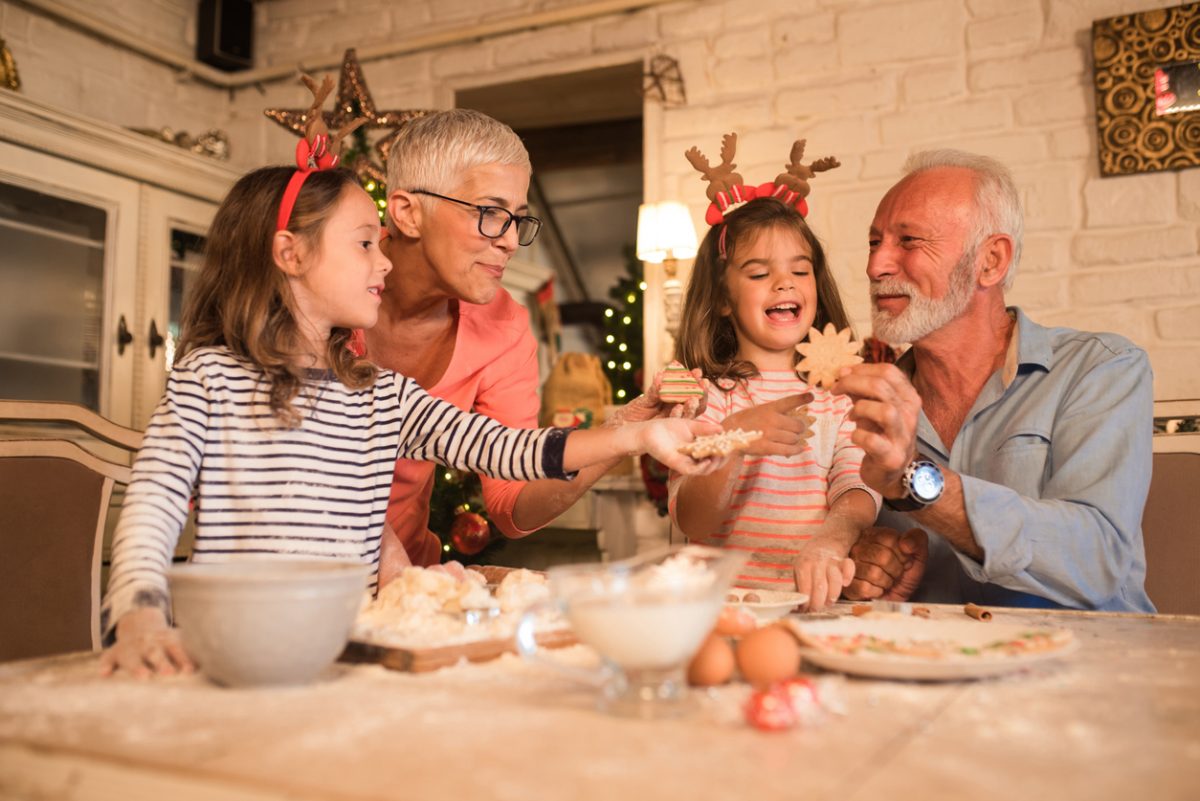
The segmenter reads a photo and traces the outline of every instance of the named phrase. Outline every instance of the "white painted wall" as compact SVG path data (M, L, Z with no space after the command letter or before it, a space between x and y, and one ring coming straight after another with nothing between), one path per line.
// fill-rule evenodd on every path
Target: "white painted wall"
M846 300L861 329L866 318L865 231L878 199L894 181L903 158L917 147L955 146L996 156L1013 167L1026 205L1028 233L1021 274L1010 297L1043 322L1121 332L1151 352L1158 398L1200 397L1200 170L1099 179L1089 45L1091 20L1163 6L1162 0L699 0L675 3L363 63L368 83L380 108L444 107L458 88L578 70L664 52L681 60L690 104L678 110L647 109L647 197L691 202L698 224L708 200L682 152L694 143L713 155L724 131L740 132L738 166L749 182L768 180L779 171L793 138L807 137L810 155L836 154L845 166L814 179L812 223L825 240ZM0 31L17 58L27 94L119 124L228 129L240 167L286 158L295 140L262 119L262 107L305 105L305 91L286 80L230 94L179 80L170 70L101 43L6 0L0 0ZM521 13L589 5L583 0L424 0L339 2L272 0L258 4L258 65L285 64L355 46L363 48ZM192 3L122 0L111 19L186 53L193 47ZM660 331L653 327L647 352L653 354Z

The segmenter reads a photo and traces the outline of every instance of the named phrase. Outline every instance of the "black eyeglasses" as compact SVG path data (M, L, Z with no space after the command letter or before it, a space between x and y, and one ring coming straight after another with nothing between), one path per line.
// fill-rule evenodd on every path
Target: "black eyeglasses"
M481 235L493 239L501 238L513 223L516 223L517 236L519 245L528 247L536 238L541 226L541 219L527 215L515 215L501 207L475 204L422 189L413 189L412 193L426 195L456 203L476 210L479 214L478 229Z

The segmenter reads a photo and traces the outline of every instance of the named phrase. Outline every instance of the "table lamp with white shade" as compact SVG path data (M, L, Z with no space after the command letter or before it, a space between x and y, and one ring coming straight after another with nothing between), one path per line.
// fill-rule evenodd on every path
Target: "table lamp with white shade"
M677 332L680 320L683 290L682 284L677 275L678 260L693 258L697 252L697 239L690 213L684 204L674 201L665 201L657 203L640 204L637 234L637 257L644 262L662 264L666 277L663 283L664 311L667 330L674 336Z

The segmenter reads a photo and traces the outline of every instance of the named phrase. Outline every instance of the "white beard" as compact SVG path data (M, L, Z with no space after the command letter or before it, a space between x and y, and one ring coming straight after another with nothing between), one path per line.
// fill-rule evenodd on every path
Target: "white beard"
M872 302L872 321L874 336L892 345L914 343L961 316L970 303L975 287L975 268L976 248L971 248L954 267L945 296L936 300L920 293L916 287L900 279L884 278L872 284L870 290L872 301L879 295L906 295L910 302L903 311L895 314L881 310Z

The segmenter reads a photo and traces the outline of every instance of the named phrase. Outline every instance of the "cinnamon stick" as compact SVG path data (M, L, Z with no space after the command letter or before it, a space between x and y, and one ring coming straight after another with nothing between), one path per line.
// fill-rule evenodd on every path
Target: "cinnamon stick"
M988 621L992 620L992 613L985 609L972 603L967 603L964 608L964 613L969 616L977 620Z

